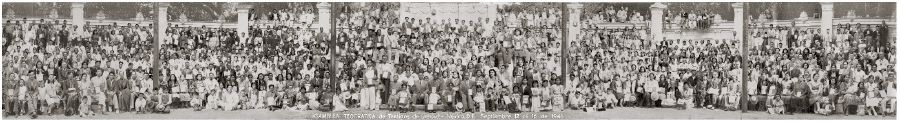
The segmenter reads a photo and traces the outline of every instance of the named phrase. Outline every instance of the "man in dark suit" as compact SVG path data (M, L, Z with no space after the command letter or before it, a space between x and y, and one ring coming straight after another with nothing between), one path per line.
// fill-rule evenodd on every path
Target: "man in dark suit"
M471 100L470 93L469 95L470 91L474 89L470 89L469 81L462 79L465 79L466 75L461 76L456 83L458 90L455 91L454 100L454 104L459 103L461 103L462 107L458 111L465 112L472 112L472 106L469 104L473 104Z

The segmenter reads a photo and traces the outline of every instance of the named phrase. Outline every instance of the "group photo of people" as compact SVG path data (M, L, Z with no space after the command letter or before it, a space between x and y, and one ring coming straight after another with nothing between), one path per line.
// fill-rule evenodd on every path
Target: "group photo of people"
M3 3L4 11L16 11L3 13L3 106L3 118L102 118L106 116L170 116L226 112L251 114L270 113L298 114L309 120L322 113L471 113L494 114L547 113L593 118L602 113L665 114L657 111L674 111L687 113L726 113L746 114L748 118L767 119L796 116L802 119L816 118L869 117L896 118L895 20L880 18L895 14L881 9L863 9L858 7L877 3L810 3L793 11L810 8L827 8L835 14L827 26L819 15L826 9L809 12L816 17L792 19L795 15L775 14L782 6L765 5L767 9L743 8L754 4L732 3L548 3L465 3L335 2L257 3L148 3L153 10L77 10L93 3L55 3L50 6L68 10L59 14L57 9L33 9L47 4L25 3ZM209 13L225 17L186 15L188 10L223 11ZM736 20L738 9L767 20L742 17L750 21ZM158 16L156 12L167 9L161 15L181 15L144 20L144 15ZM67 16L93 16L65 18L44 17L49 12ZM716 114L686 119L729 118ZM879 15L858 18L858 12ZM96 19L109 13L112 20ZM414 5L433 10L412 10ZM193 7L187 5L206 5L189 9L172 7Z
M184 101L172 105L197 110L223 110L227 111L253 109L297 109L318 108L318 102L308 103L310 107L300 106L299 101L317 101L319 97L311 96L303 96L307 93L325 92L332 90L325 75L328 71L327 67L329 60L325 42L328 38L321 29L314 29L298 26L294 27L260 24L252 27L248 33L238 33L233 29L205 27L181 27L175 26L168 29L163 46L162 57L163 62L161 87L168 93L172 93L177 101Z
M40 115L90 116L112 112L147 112L156 110L161 105L158 94L160 93L150 79L150 49L152 45L152 32L148 28L149 24L122 24L100 25L72 26L69 21L49 20L42 19L38 20L26 19L10 20L4 24L4 78L4 116L29 116L33 118Z
M667 39L656 44L652 44L647 35L649 30L638 27L625 27L621 28L586 28L582 30L584 35L572 42L569 53L575 55L569 57L576 61L570 77L571 83L567 89L572 89L571 94L580 94L569 96L572 101L584 101L579 99L587 98L599 108L626 107L642 107L688 109L702 108L728 110L734 111L739 109L740 85L740 62L735 38L705 39ZM580 106L585 103L569 102L574 105ZM585 93L585 91L600 92L600 93Z
M751 109L763 111L774 114L811 113L826 115L840 114L845 115L859 115L882 116L896 113L896 87L894 66L891 62L895 59L891 34L886 23L870 25L854 24L836 24L832 30L822 30L793 26L775 26L757 22L750 31L751 37L750 57L748 57L751 69L748 87Z

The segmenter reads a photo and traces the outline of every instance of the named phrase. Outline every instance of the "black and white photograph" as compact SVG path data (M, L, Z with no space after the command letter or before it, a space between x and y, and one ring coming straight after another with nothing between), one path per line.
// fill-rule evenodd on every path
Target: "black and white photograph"
M539 120L897 120L896 76L897 2L876 1L830 2L760 2L745 0L715 2L553 1L423 1L385 2L301 1L291 2L251 1L195 2L183 0L176 2L98 2L84 1L52 2L30 1L2 2L2 120Z

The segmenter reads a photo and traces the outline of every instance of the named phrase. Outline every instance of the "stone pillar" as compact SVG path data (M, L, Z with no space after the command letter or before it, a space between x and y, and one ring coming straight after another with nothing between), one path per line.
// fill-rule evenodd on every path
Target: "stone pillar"
M320 2L322 3L318 3L316 6L318 10L318 24L317 24L323 31L325 30L329 30L331 27L331 23L329 19L331 18L331 4L327 2Z
M159 86L160 83L163 82L160 78L161 74L160 70L161 68L160 53L161 43L166 35L166 30L168 25L167 10L168 6L169 8L169 3L157 3L156 20L155 26L156 25L155 33L156 35L153 44L151 60L152 62L152 68L151 70L153 83L154 87Z
M79 28L75 31L78 33L81 33L83 29L82 29L85 23L84 16L84 9L83 11L84 5L86 3L80 2L73 2L75 3L71 3L71 9L70 14L72 17L72 24Z
M488 33L490 33L494 31L494 22L498 20L499 18L497 17L498 13L497 9L500 4L494 3L489 3L487 8L487 10L488 8L486 17L490 19L490 20L486 26L485 24L485 28Z
M252 7L252 5L239 5L238 8L237 13L238 11L238 23L236 31L237 31L239 35L248 32L250 24L249 19L249 12Z
M581 22L580 17L581 19L581 14L583 10L583 5L579 3L571 3L567 6L569 10L568 14L569 16L567 23L566 21L566 25L568 28L566 29L570 30L566 36L571 39L576 39L576 36L580 34L580 30L581 28L575 26ZM568 41L570 41L569 40L565 40Z
M583 5L579 3L571 3L567 4L563 14L564 22L563 21L564 36L561 49L562 49L562 72L561 77L564 82L564 86L568 87L575 84L569 82L569 73L570 67L576 67L571 65L578 64L570 60L569 51L569 45L572 40L575 40L581 31L581 27L576 27L576 24L580 23L580 17L583 9Z
M744 35L744 30L748 25L744 24L746 20L744 18L745 14L744 7L745 3L739 3L733 3L732 6L734 10L733 31L735 32L734 39L736 39L737 44L734 44L740 46L739 50L741 57L741 72L740 71L741 85L740 108L743 113L747 112L748 105L747 103L748 97L748 92L747 83L749 80L749 62L747 58L749 53L747 48L749 43L745 34Z
M744 19L744 3L733 3L732 5L734 14L734 18L732 28L733 26L733 30L736 34L734 38L738 40L736 45L740 45L743 43L744 27L743 29ZM743 46L740 47L743 48Z
M168 16L167 10L169 6L169 3L159 3L158 2L156 15L157 23L155 23L156 27L158 28L156 32L156 37L162 37L166 36L165 33L168 26L168 21L167 14ZM160 41L161 43L163 38L156 38L155 46L158 48L160 46L159 43Z
M663 41L662 29L663 25L663 12L667 7L667 5L660 3L656 3L652 5L651 4L650 10L651 8L651 19L650 28L651 32L650 36L652 37L652 44L655 44L660 42ZM655 46L652 47L655 48Z
M820 25L820 30L821 34L831 33L832 35L833 29L834 9L833 10L834 4L835 3L829 2L823 2L819 4L821 4L822 10ZM825 35L823 39L826 40L831 40L831 36ZM832 32L827 32L830 30Z

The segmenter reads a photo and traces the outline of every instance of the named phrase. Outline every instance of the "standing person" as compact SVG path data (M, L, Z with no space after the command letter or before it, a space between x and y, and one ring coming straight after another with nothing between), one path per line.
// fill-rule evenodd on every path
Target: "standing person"
M365 83L365 88L363 88L363 93L361 97L362 99L361 104L360 102L361 107L365 108L368 110L375 110L377 109L379 105L375 103L377 98L374 96L377 96L375 92L376 81L375 65L368 65L368 67L365 72L364 74L366 85Z
M80 103L78 111L79 112L79 116L86 116L91 115L94 113L89 110L89 108L93 100L92 99L92 94L88 91L92 91L90 79L92 79L88 76L92 74L88 72L90 71L85 71L85 73L81 75L81 80L79 84L79 88L77 91L81 93L79 93L81 98L79 99Z
M26 98L28 89L27 85L25 84L30 78L29 79L31 72L29 70L28 75L22 76L20 76L21 80L18 80L17 96L15 105L16 109L14 110L16 114L14 115L19 116L25 115L28 111L28 103Z
M17 86L19 82L17 73L14 73L11 68L7 68L4 72L5 75L3 80L3 85L7 87L2 88L4 89L3 97L4 101L3 102L3 113L4 117L11 115L16 115L17 113L15 110L16 106L15 105L18 99L16 99L17 97Z
M119 82L121 82L120 90L119 95L120 93L119 101L121 106L123 106L124 107L120 107L120 111L124 112L128 112L132 111L133 108L132 103L134 100L134 95L133 88L135 85L135 80L131 80L137 76L129 75L128 75L131 71L129 68L125 73L124 72L120 78L119 77ZM128 68L124 68L122 69L126 69Z
M483 112L485 112L486 111L485 106L486 108L485 101L486 101L485 94L485 90L484 86L481 81L478 81L475 86L475 87L473 91L473 96L472 98L475 105L472 111Z
M457 94L456 94L459 89L456 86L452 80L458 75L447 76L446 74L449 74L449 72L445 72L445 76L445 77L441 79L442 81L442 91L441 95L445 96L442 99L444 104L444 108L443 106L445 112L454 112L458 111L455 106L456 106L456 102L454 101L456 97Z
M401 85L405 79L405 78L394 80L400 75L395 74L387 77L389 77L387 88L388 87L390 87L390 91L388 101L389 110L394 111L400 110L398 104L400 96L398 94L401 87Z
M542 88L540 82L542 79L542 77L536 77L539 78L535 81L531 83L533 87L530 88L531 93L530 100L530 108L529 106L531 112L536 112L540 111L541 105L541 96L543 91L541 90ZM539 76L541 75L536 75Z
M93 85L94 95L97 99L96 100L100 108L99 111L100 114L106 115L107 108L106 104L107 96L106 91L108 91L106 88L107 80L105 76L106 76L107 71L103 71L97 70L99 71L95 71L94 77L90 78Z
M462 112L469 112L474 113L475 111L475 104L473 100L472 101L472 96L475 95L475 90L472 85L473 84L471 80L463 80L465 76L461 76L458 80L460 82L459 85L459 93L458 91L459 96L458 99L462 105ZM469 79L473 79L475 78L471 78Z
M896 97L896 86L897 86L894 80L888 80L883 82L886 84L881 86L884 87L884 93L886 94L883 100L881 109L884 113L884 115L892 114L896 115L897 106Z
M76 93L75 92L77 86L77 82L79 79L76 74L76 72L67 71L67 73L64 73L65 79L64 77L63 83L61 87L63 91L63 95L61 97L63 101L62 102L63 112L65 116L70 116L75 114L77 108L77 104L75 99L78 98Z
M425 103L419 100L421 99L426 99L423 97L428 92L423 92L426 91L423 86L425 86L424 81L425 80L421 79L419 73L415 73L413 70L409 70L406 72L409 72L411 76L409 76L407 81L409 97L409 107L408 111L415 112L416 108L415 105L421 102ZM424 77L424 75L421 76ZM422 92L424 93L419 93Z
M119 93L121 88L120 75L118 72L110 72L111 77L107 77L108 90L106 91L109 97L109 103L107 104L110 104L108 108L110 112L112 112L119 113L120 111Z

